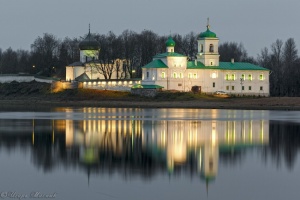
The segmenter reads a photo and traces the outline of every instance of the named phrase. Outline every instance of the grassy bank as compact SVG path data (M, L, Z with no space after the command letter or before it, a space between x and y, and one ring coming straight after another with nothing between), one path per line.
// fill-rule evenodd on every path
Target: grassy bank
M221 98L200 94L194 94L190 92L161 92L154 98L149 98L132 95L130 92L123 92L103 90L83 89L67 90L55 93L51 92L51 85L46 83L39 83L34 81L27 83L20 83L16 82L0 84L0 98L1 108L14 107L18 106L35 107L39 106L48 107L66 106L79 107L119 107L162 108L205 108L228 109L240 109L291 110L300 110L300 97L272 97L264 98L254 97L232 98Z

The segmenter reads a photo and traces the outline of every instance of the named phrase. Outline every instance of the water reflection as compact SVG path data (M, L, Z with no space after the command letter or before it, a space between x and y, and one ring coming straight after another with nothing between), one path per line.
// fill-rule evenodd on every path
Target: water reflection
M139 174L146 178L150 178L154 175L160 173L166 173L173 175L184 173L190 174L193 179L196 175L206 181L214 180L217 176L220 157L225 157L249 148L266 146L269 142L269 121L265 119L268 114L264 111L257 113L250 111L228 111L224 116L223 111L213 110L174 110L170 111L164 109L152 110L127 109L125 113L123 109L99 109L86 108L82 109L57 109L56 112L65 115L67 119L47 119L46 114L40 113L35 113L36 119L28 119L31 115L27 113L26 119L16 119L12 120L0 119L1 130L0 139L1 151L4 147L9 151L19 146L24 151L31 150L34 164L45 171L50 171L60 166L71 167L77 166L89 173L112 173L116 171L121 172L125 177L129 174ZM77 116L76 120L72 120L70 116Z

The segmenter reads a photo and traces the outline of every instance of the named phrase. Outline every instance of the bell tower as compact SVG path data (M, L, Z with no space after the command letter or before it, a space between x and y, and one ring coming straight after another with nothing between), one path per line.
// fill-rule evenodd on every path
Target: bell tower
M93 60L97 60L98 58L99 53L100 49L100 45L94 38L90 32L90 24L89 27L89 31L85 39L83 40L79 43L80 55L80 61L83 63Z
M202 63L206 66L208 67L211 66L219 66L219 57L218 46L219 40L214 32L210 31L209 17L207 20L207 29L206 31L199 34L197 41L198 42L198 46L197 61L198 61Z

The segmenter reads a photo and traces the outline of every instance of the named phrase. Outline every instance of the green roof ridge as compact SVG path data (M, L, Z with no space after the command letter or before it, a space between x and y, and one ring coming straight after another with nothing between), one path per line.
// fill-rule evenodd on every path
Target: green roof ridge
M165 52L167 53L158 54L154 56L154 58L158 58L171 57L185 57L187 56L174 52Z
M146 65L141 68L168 68L168 67L164 62L159 59L155 59L157 60L154 60Z
M220 61L219 66L206 66L202 63L198 61L197 62L195 65L195 61L189 61L187 64L187 69L208 69L225 70L264 70L269 71L269 69L256 65L250 63L240 62L233 62L235 63L227 62L221 62Z

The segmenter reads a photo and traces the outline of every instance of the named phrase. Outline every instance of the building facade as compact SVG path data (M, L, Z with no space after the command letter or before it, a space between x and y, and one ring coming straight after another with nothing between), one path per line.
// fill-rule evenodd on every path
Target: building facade
M101 79L99 80L108 79L118 79L124 76L123 71L123 64L124 60L120 59L113 60L111 63L103 63L99 61L100 45L91 34L90 29L85 39L79 43L80 55L80 61L72 63L66 67L66 81L81 81L94 80Z
M142 67L142 83L137 87L144 88L154 87L153 88L161 87L165 90L190 91L193 86L198 86L203 93L214 93L217 91L223 91L229 94L236 95L244 95L269 96L269 70L265 68L249 63L239 62L234 62L234 58L229 62L220 62L219 59L220 56L218 50L219 39L214 32L210 31L209 23L205 32L200 33L197 40L198 46L197 58L193 61L189 61L187 56L175 52L175 42L170 36L166 42L166 52L158 55L154 56L153 61Z

